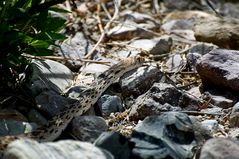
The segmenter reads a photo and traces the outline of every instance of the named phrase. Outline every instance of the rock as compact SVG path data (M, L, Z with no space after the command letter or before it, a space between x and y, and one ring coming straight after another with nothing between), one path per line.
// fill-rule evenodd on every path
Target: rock
M153 23L157 24L157 21L155 20L156 19L146 14L141 13L137 12L134 12L130 10L125 10L127 11L122 11L124 12L120 13L123 18L124 16L124 19L130 20L135 22L138 23L145 23L147 21L153 22Z
M172 20L168 22L167 22L161 26L161 29L168 33L170 33L175 30L192 30L194 24L192 20L187 20L181 19L183 20Z
M222 89L226 88L230 90L237 91L239 91L239 69L238 65L239 57L239 51L230 50L216 49L214 50L213 50L209 53L203 56L196 66L196 68L205 87L210 86L219 86L218 88Z
M138 97L135 102L132 106L129 115L130 120L136 120L143 119L147 116L158 114L161 114L162 112L169 111L178 111L183 109L186 110L197 110L199 105L200 105L200 101L187 94L184 93L172 85L171 84L163 83L154 83L154 85L144 94Z
M200 154L200 159L237 159L239 155L239 143L238 141L225 138L215 138L208 140L203 146Z
M217 130L218 130L219 126L217 121L215 120L211 120L213 119L209 120L205 120L201 122L203 126L207 129L208 129L208 130L213 136L214 132L215 134Z
M49 117L53 117L59 113L70 107L68 106L76 102L76 100L64 97L64 96L59 95L53 91L46 91L44 92L43 92L37 96L36 96L35 100L37 105L37 108L43 112Z
M74 136L81 141L94 142L98 137L102 133L106 131L107 131L108 127L104 119L100 117L96 116L78 116L74 118L71 123L71 131L73 136Z
M155 34L151 32L145 31L147 30L151 30L157 28L158 26L152 23L148 24L145 23L137 24L134 22L127 20L122 24L119 24L119 25L113 28L108 32L107 36L112 40L129 40L137 37L140 38L152 38Z
M159 55L169 53L171 50L172 44L173 46L173 41L171 37L169 36L164 36L160 37L159 39L157 39L158 41L154 47L150 50L150 54L155 55Z
M239 127L239 102L237 103L233 106L232 111L229 118L230 126L231 127Z
M191 71L196 71L196 65L198 61L202 56L203 55L207 54L208 53L212 50L218 48L216 45L205 43L201 43L199 44L195 44L191 46L186 57L187 59L187 65L190 67Z
M201 122L198 118L198 117L193 116L189 116L192 123L194 132L195 138L197 142L197 146L201 147L208 139L212 138L212 135L210 131L204 126L203 126Z
M132 152L132 158L146 159L149 158L192 158L193 154L192 149L196 144L193 127L190 118L186 114L182 113L173 112L164 113L159 116L150 116L146 118L141 122L137 125L133 131L132 136L130 140L131 142L135 143Z
M123 97L128 97L132 95L135 97L136 97L147 91L153 84L154 82L159 81L160 81L163 76L163 74L159 69L152 66L148 66L144 67L141 67L136 70L138 71L131 71L125 74L121 77L119 82L123 93L122 94Z
M181 70L182 68L186 63L183 59L180 54L175 54L173 55L167 60L166 65L167 68L164 70L171 72L177 72Z
M12 135L16 135L30 132L34 130L38 127L35 123L31 123L19 121L8 119L10 120L0 120L0 136Z
M189 51L188 49L189 54L198 53L196 54L204 55L208 53L213 50L218 48L219 47L210 43L196 43L198 44L193 44L189 49Z
M230 3L225 3L219 8L219 12L223 15L226 15L228 17L239 18L239 5L237 2L236 4ZM239 2L237 0L235 1Z
M105 132L96 140L94 144L98 147L102 148L108 151L112 154L114 155L115 159L129 159L131 154L131 149L132 151L133 144L129 142L129 139L125 137L118 133L114 132Z
M65 57L71 59L77 59L81 58L88 52L93 48L92 43L89 39L87 39L83 32L76 32L76 33L72 38L72 35L67 38L63 43L59 44L61 46L59 47L54 47L55 50L60 56ZM67 64L66 65L73 70L77 70L82 64L82 62L80 61L72 60L68 60ZM95 52L97 52L96 50Z
M97 102L97 103L102 115L106 117L110 115L112 113L118 112L122 112L124 110L121 99L117 96L113 96L105 94L106 95L101 96Z
M194 27L195 37L197 41L200 41L212 43L217 45L220 47L230 49L239 49L239 20L230 18L215 18L211 19L207 19L199 21Z
M78 158L85 159L113 159L113 157L108 151L100 149L89 143L77 141L70 140L60 141L53 143L54 142L43 143L39 143L35 141L27 139L23 140L17 140L9 144L9 145L4 153L4 159L58 159L80 159Z
M237 140L239 137L239 128L231 128L233 129L229 129L228 136L229 137Z
M211 17L212 17L212 15L207 13L203 11L193 10L186 10L182 11L176 10L178 11L173 11L166 15L167 16L163 19L163 23L166 23L173 20L192 20L190 21L195 22L200 19L205 19Z
M47 119L40 114L37 110L33 109L32 108L28 114L29 120L34 122L38 124L39 125L47 125L48 123Z
M31 74L27 74L29 80L28 80L27 84L28 86L31 90L33 95L35 96L42 92L46 90L53 90L58 93L60 94L64 92L68 87L70 87L73 82L73 73L65 66L60 63L50 60L39 60L33 59L28 70L28 72L31 68L32 70Z

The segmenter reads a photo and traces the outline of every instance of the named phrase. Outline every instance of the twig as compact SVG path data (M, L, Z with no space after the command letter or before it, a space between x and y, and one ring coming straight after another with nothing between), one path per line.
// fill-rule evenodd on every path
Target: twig
M79 59L74 59L65 57L49 56L36 56L23 53L22 56L27 57L25 58L36 59L44 59L57 60L66 61L70 60L75 61L87 62L101 64L108 64L111 62L103 61L98 61L85 59L81 59L77 58Z
M217 116L224 115L223 113L215 113L205 112L191 111L178 111L180 112L193 115L212 115L216 116L219 115Z
M114 4L115 10L113 17L110 20L105 26L103 30L103 27L100 20L99 14L100 8L100 4L97 5L97 9L98 13L97 15L98 19L97 17L99 23L99 27L101 31L101 35L98 41L95 45L89 52L89 53L86 54L84 58L86 58L86 59L90 57L94 52L98 46L102 41L104 39L106 32L104 31L108 30L111 24L117 17L119 13L119 9L121 2L121 0L118 0L118 2L117 4L117 0L114 0Z

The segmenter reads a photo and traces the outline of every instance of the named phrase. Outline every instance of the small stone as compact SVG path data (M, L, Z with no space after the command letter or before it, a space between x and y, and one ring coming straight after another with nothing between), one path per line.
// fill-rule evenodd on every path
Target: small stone
M132 151L132 158L140 158L144 159L149 158L192 158L193 154L192 149L196 144L193 127L190 119L187 115L183 113L173 112L169 112L164 114L146 117L143 121L136 125L135 129L133 131L130 141L135 144Z
M239 143L238 141L226 138L213 138L209 140L203 145L200 155L200 159L237 159L239 155Z
M181 70L182 68L186 63L186 61L184 61L180 54L175 54L169 58L166 63L167 68L164 70L171 72L177 72Z
M118 112L122 112L124 110L123 107L122 102L120 98L121 97L116 96L113 96L105 94L106 95L101 96L97 102L99 109L101 110L101 114L104 116L108 116L112 113Z
M78 116L74 118L71 123L71 127L72 135L76 137L78 139L82 141L92 142L93 143L98 137L102 133L106 131L107 131L108 127L104 119L100 117L96 116Z
M216 133L217 129L218 131L219 126L217 121L215 120L204 120L203 122L202 120L202 125L209 130L210 133L212 134Z
M132 96L136 97L140 95L146 91L152 86L154 82L159 81L160 81L163 76L163 73L156 68L152 66L147 66L145 67L141 67L136 70L138 71L131 71L127 73L126 73L121 77L119 82L123 93L123 97L128 97L132 95Z
M105 149L110 152L114 155L115 159L129 159L131 154L131 150L133 146L133 144L129 142L129 140L125 137L118 133L114 132L106 132L102 134L101 134L97 140L96 140L94 144L98 147Z
M198 146L202 146L208 139L212 138L212 134L210 133L209 129L208 129L204 126L202 125L201 120L197 119L199 118L194 116L189 116L193 126L195 138L196 138L197 144Z
M239 102L237 103L233 106L232 111L229 118L230 126L231 127L239 127Z
M159 55L169 53L173 44L173 42L172 37L168 36L163 36L159 38L158 41L154 47L150 50L150 54L155 55Z

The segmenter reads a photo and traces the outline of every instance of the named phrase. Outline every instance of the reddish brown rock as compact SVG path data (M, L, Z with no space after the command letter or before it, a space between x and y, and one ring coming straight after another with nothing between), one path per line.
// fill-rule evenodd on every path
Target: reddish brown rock
M234 91L239 92L239 51L232 50L216 49L210 52L202 57L200 61L198 63L196 67L204 85L209 86L217 86L217 88L226 88Z

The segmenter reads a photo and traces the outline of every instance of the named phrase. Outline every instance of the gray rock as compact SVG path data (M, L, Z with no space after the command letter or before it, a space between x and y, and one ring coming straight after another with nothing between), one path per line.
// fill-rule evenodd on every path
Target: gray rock
M61 112L67 109L69 105L77 101L76 100L64 97L60 95L59 95L53 91L47 91L43 92L35 97L36 105L37 103L37 108L43 112L49 117L52 117Z
M117 96L113 96L105 94L106 95L101 96L97 102L97 103L102 115L106 117L110 115L112 113L118 112L122 112L124 110L121 99Z
M198 44L194 44L189 48L188 52L192 54L195 53L202 55L204 55L208 53L214 49L216 49L219 47L210 43L196 43Z
M148 66L144 67L141 67L137 69L137 71L134 70L129 72L125 74L121 77L119 82L123 93L122 94L123 97L128 97L132 95L135 97L136 97L140 95L146 91L152 86L154 82L159 81L160 81L163 75L163 73L156 68L152 66L148 67Z
M172 55L167 61L166 64L167 68L164 70L171 72L177 72L181 70L186 64L186 61L184 61L180 54L176 54Z
M219 12L224 15L229 16L227 17L239 18L239 4L237 3L225 3L219 8Z
M237 103L233 106L232 111L229 117L230 127L239 127L239 102Z
M218 131L219 125L217 121L218 120L204 120L203 122L202 120L202 125L207 129L208 129L209 132L213 135L215 132L216 134L217 129Z
M229 129L228 136L229 137L237 140L239 137L239 128L237 127L238 128L233 128Z
M239 57L239 51L230 50L216 49L214 50L213 50L209 53L203 56L197 65L197 70L201 78L203 83L206 87L209 86L219 86L216 88L222 88L220 89L226 88L235 91L239 91L239 69L238 65Z
M132 107L130 111L129 117L131 120L135 120L144 119L145 117L150 115L161 114L161 112L170 111L178 111L183 109L186 110L197 110L201 102L193 97L181 91L172 85L171 84L161 83L154 83L154 85L144 94L138 97Z
M197 117L193 116L190 116L190 119L192 123L194 131L195 138L197 142L197 146L201 147L208 139L212 138L212 134L210 132L206 127L202 125L201 120L200 121Z
M168 36L164 36L160 37L159 39L157 39L158 41L154 47L150 50L150 54L157 55L165 54L170 52L171 50L171 46L172 48L173 42L172 37Z
M16 135L30 132L34 130L38 127L35 123L21 122L23 121L10 120L11 119L7 120L0 120L0 136L12 135Z
M65 66L60 63L50 60L38 60L34 59L31 63L30 67L32 70L31 74L28 74L28 80L27 84L31 90L33 95L37 95L42 92L46 90L53 90L58 93L62 93L69 87L70 87L73 81L73 73Z
M59 55L63 57L66 57L72 59L77 59L81 58L88 52L93 48L92 43L89 39L87 39L83 32L77 32L76 33L73 37L71 36L62 43L60 44L60 48L58 47L54 48ZM67 66L72 69L78 69L82 64L82 62L80 61L69 60L67 63Z
M100 117L94 116L78 116L73 119L71 123L71 131L73 135L74 136L78 139L82 141L93 142L97 139L100 134L106 131L107 131L108 127L104 119Z
M133 144L129 142L129 139L125 137L118 133L114 132L105 132L96 140L94 144L98 147L105 149L110 152L114 155L115 159L129 159L131 154L131 150L133 146Z
M194 23L194 21L192 20L187 20L181 19L179 20L172 20L165 23L161 26L161 29L169 33L174 31L175 30L192 30Z
M238 141L224 138L215 138L208 140L203 146L200 155L200 159L237 159L239 155L239 143Z
M188 0L180 0L176 1L172 0L163 0L165 7L169 9L178 10L191 10L195 8L201 7L199 3L200 2L196 2Z
M148 30L151 30L156 28L159 26L152 23L144 23L138 24L129 20L127 20L123 23L118 25L110 30L109 31L107 35L111 40L129 40L137 37L138 38L152 38L155 34L151 32L146 31Z
M33 109L32 108L28 114L29 120L34 122L38 124L39 125L47 125L48 123L47 119L40 114L37 110Z
M132 158L146 159L151 158L159 159L168 158L192 158L193 154L192 149L196 144L193 127L190 118L186 114L182 113L173 112L163 113L163 114L159 116L151 116L146 118L141 122L137 125L133 131L132 136L130 140L131 142L135 143L132 152L133 156Z
M198 43L200 44L195 44L191 46L186 57L187 59L187 63L191 69L192 71L196 71L196 65L198 61L202 56L203 55L207 54L208 53L212 50L218 48L217 46L212 44L206 43Z
M27 139L23 140L18 140L11 143L9 145L4 153L4 159L96 159L94 158L101 159L112 159L114 158L108 151L104 150L102 150L89 143L77 141L70 140L60 141L53 143L54 142L43 143L39 143L35 141Z

